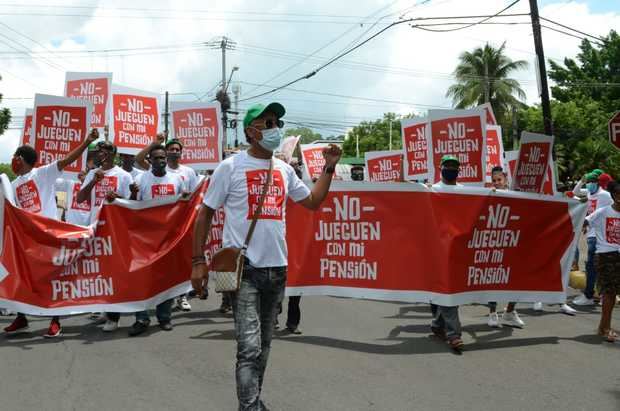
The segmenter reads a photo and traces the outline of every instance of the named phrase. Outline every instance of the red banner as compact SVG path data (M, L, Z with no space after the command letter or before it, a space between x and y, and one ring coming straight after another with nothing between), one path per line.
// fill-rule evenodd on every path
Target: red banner
M100 311L133 312L153 307L158 303L188 291L190 274L193 225L201 199L202 186L189 201L164 200L139 202L120 200L105 205L101 210L95 232L90 228L76 226L39 216L14 207L0 195L1 224L0 249L0 306L24 313L40 315L58 315Z
M487 148L486 171L486 182L491 183L491 171L493 167L498 166L504 167L504 152L501 129L501 126L491 126L487 125Z
M155 139L158 130L159 118L158 97L156 94L120 86L114 85L112 99L112 125L110 128L110 137L118 149L118 153L132 154L136 154Z
M551 155L553 144L553 137L535 133L523 132L521 138L521 142L515 170L512 180L512 189L524 192L542 193L545 178L551 159Z
M403 151L374 151L374 152L365 152L366 171L368 180L374 182L399 182L403 181Z
M67 154L76 149L87 137L89 129L89 120L93 105L87 101L77 100L65 97L36 94L33 118L32 139L34 147L38 154L38 161L37 166L49 164L67 156ZM74 176L85 168L87 152L85 152L80 158L64 169L64 173Z
M174 137L180 140L183 145L181 163L197 170L214 170L222 159L222 147L221 112L219 102L213 103L194 103L172 102L171 106L172 118L172 126Z
M291 202L287 211L287 233L296 233L288 238L289 264L288 295L323 294L377 299L430 302L446 305L503 300L524 301L564 302L569 270L574 254L577 235L585 217L585 205L576 201L514 192L493 192L487 189L458 187L447 191L430 190L423 185L381 184L366 183L363 188L353 184L343 184L334 188L318 212L313 213Z
M93 110L91 114L90 121L91 127L102 128L108 123L107 118L112 77L112 73L93 73L67 72L65 83L65 96L68 97L90 101L93 105Z
M481 108L473 110L429 110L429 116L430 132L428 138L429 180L434 183L441 179L440 165L441 159L444 155L455 155L459 160L460 164L459 183L473 185L484 185L486 169L486 124L484 120L484 112Z
M24 125L22 130L21 141L21 145L32 145L31 136L32 131L33 109L26 109L24 120Z
M415 118L413 119L405 119L401 121L402 148L405 154L404 169L404 177L408 180L423 180L428 178L428 163L427 159L428 153L427 140L428 126L428 122L426 118Z

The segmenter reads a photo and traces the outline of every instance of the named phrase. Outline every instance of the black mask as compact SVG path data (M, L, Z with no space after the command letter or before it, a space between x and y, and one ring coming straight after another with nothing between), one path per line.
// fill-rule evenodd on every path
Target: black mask
M181 154L179 153L167 153L166 156L168 161L177 161L181 158Z
M445 168L441 170L441 174L444 179L448 181L454 181L458 178L459 170L457 169L445 169Z

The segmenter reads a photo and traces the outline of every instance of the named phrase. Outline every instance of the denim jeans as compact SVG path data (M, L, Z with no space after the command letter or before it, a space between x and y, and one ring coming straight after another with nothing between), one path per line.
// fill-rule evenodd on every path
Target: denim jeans
M288 298L287 318L286 323L286 327L293 329L296 329L299 325L301 316L300 305L301 296L292 296Z
M169 299L157 305L155 312L159 323L166 323L171 321L171 316L172 306L175 299ZM135 316L137 321L145 322L150 322L149 310L137 312L136 311Z
M260 397L264 375L268 360L278 304L282 302L286 280L287 267L276 267L260 268L254 267L246 260L240 290L233 296L233 313L235 321L235 330L237 345L236 379L239 410L262 410L263 406Z
M597 275L594 261L595 257L596 245L596 237L587 237L588 255L586 265L586 287L584 291L584 295L589 299L593 298Z
M432 327L437 328L444 329L448 340L461 336L461 327L458 310L459 306L442 306L431 304L431 310L433 317L431 324Z

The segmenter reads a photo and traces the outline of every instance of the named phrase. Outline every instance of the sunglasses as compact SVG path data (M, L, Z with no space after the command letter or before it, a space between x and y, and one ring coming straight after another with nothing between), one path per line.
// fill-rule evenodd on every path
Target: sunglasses
M276 128L274 127L283 128L284 124L283 120L278 119L278 120L267 119L261 123L255 124L258 125L264 125L263 129L264 128L267 129Z

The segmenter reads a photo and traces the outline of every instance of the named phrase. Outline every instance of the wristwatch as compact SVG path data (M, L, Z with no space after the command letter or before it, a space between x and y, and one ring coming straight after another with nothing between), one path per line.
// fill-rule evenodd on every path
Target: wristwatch
M335 173L335 166L329 166L331 167L325 166L324 165L323 171L328 174L332 174Z

